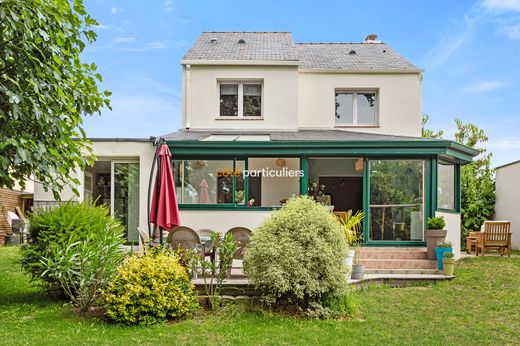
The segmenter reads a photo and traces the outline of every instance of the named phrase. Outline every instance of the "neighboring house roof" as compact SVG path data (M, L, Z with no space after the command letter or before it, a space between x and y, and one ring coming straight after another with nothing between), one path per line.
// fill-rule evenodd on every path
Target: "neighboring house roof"
M418 68L405 59L386 44L379 41L369 41L361 43L295 43L292 38L292 34L288 32L203 32L194 44L185 55L180 63L221 63L225 62L244 63L286 63L291 62L306 69L362 71L409 71L420 72Z
M520 160L518 160L505 164L501 165L495 168L496 169L498 170L499 169L515 165L520 164Z

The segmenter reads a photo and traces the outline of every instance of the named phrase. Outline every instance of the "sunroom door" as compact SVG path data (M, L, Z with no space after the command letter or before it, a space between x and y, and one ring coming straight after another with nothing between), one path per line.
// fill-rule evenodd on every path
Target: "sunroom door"
M126 229L126 237L129 244L138 244L138 233L137 228L139 224L139 161L112 161L111 174L112 181L111 188L111 213L122 222Z
M388 159L386 160L369 160L369 167L369 221L369 241L423 241L424 237L425 191L424 184L425 161L413 159Z

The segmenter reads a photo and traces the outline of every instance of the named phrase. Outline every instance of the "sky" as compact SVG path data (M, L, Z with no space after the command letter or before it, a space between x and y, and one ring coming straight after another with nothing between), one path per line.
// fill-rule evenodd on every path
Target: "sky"
M175 131L181 127L182 87L180 60L202 31L291 31L296 42L361 42L369 34L374 33L413 64L425 70L423 82L423 113L430 115L429 128L436 130L444 129L446 138L452 138L455 131L454 118L473 123L484 130L489 139L485 146L493 155L493 165L497 166L520 159L520 0L470 0L422 1L407 0L377 1L347 0L339 1L263 1L141 0L85 0L86 9L99 23L97 41L85 49L83 57L84 62L95 62L103 78L102 89L112 91L112 111L103 110L101 116L95 115L86 118L84 127L89 137L110 137L141 138Z

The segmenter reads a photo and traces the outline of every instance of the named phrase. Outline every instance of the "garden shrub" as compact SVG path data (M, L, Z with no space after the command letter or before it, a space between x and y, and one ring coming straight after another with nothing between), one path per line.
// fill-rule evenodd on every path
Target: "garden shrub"
M245 251L244 268L247 276L263 293L263 298L269 305L286 299L300 308L308 312L333 308L329 303L335 300L334 298L343 295L346 289L346 276L347 270L344 261L348 248L342 225L327 207L317 204L312 198L305 196L290 198L285 205L262 223L253 233L251 241Z
M65 294L84 312L95 302L101 289L106 285L124 259L124 228L119 221L110 216L106 206L97 206L92 202L75 203L67 202L53 209L36 211L30 216L29 243L23 250L22 264L24 269L30 273L34 279L40 279L51 288L56 289Z
M126 259L124 263L118 270L104 293L104 298L107 310L106 314L113 321L130 325L137 324L147 325L166 320L183 318L189 315L197 306L194 286L190 281L186 269L180 264L177 256L169 251L150 251L142 257L133 256Z

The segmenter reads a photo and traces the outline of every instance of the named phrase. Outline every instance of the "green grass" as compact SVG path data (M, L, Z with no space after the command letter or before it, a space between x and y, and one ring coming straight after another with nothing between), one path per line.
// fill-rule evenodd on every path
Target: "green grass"
M70 306L52 300L35 286L30 284L28 277L21 272L18 249L0 247L0 345L132 345L136 344L153 345L197 344L252 345L309 344L313 345L356 344L366 345L393 344L458 344L520 344L520 257L509 258L491 257L466 259L456 266L457 279L434 285L403 288L390 288L382 286L370 286L355 293L358 310L357 316L343 321L314 321L259 312L253 313L231 313L215 315L200 313L194 319L144 328L112 325L99 320L78 317Z

